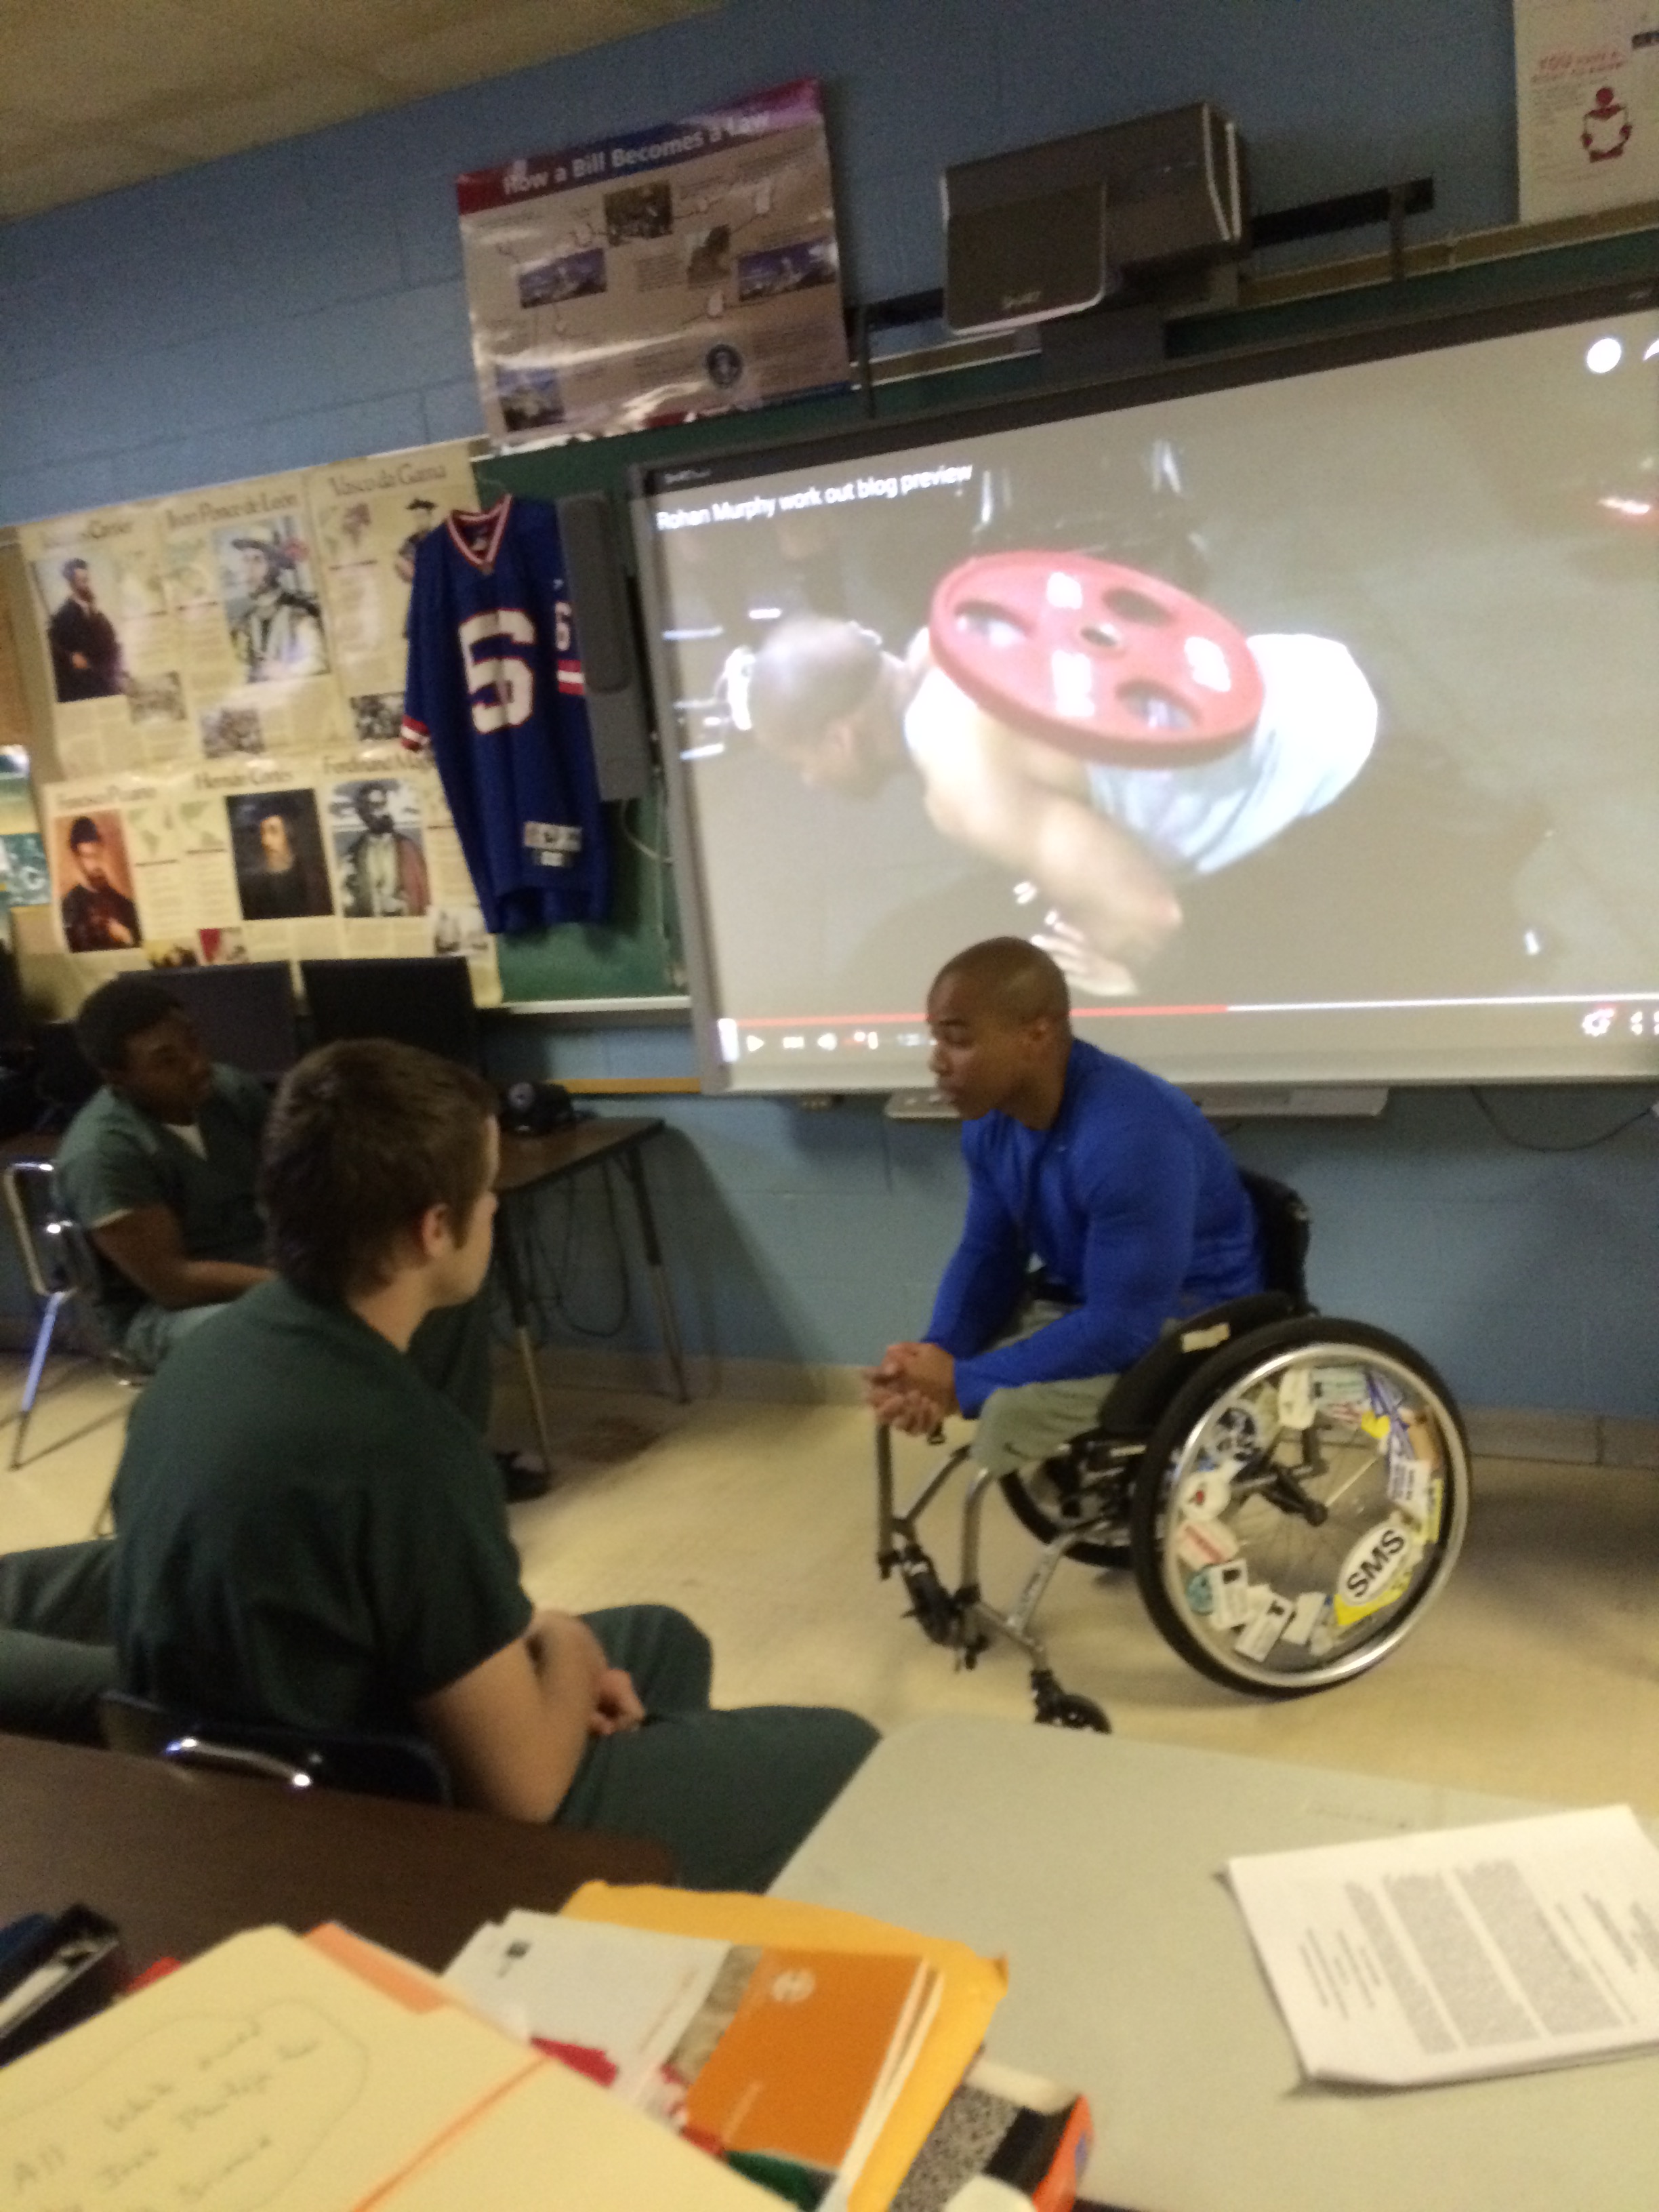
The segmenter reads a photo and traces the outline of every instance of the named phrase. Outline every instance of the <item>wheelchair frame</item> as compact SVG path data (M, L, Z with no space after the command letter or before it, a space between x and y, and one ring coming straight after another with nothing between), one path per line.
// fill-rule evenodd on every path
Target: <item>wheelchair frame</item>
M963 1501L957 1585L948 1588L920 1538L919 1521L972 1453L969 1443L950 1449L906 1505L897 1502L890 1430L876 1428L877 1567L883 1580L899 1576L921 1631L971 1668L997 1638L1013 1644L1026 1657L1038 1722L1104 1731L1110 1723L1097 1701L1062 1688L1034 1620L1061 1562L1075 1555L1094 1565L1134 1566L1155 1625L1182 1657L1229 1686L1265 1695L1302 1695L1364 1671L1394 1648L1446 1581L1461 1546L1468 1510L1468 1462L1460 1416L1447 1389L1411 1348L1364 1324L1320 1316L1307 1296L1304 1269L1310 1217L1297 1193L1269 1178L1243 1171L1258 1220L1270 1289L1190 1317L1118 1377L1102 1408L1100 1421L1042 1466L1056 1477L1053 1514L1031 1500L1019 1477L974 1469ZM1383 1635L1310 1681L1219 1664L1179 1620L1166 1583L1152 1587L1149 1562L1161 1541L1164 1475L1176 1463L1187 1468L1203 1422L1260 1380L1322 1351L1335 1361L1370 1360L1413 1382L1434 1419L1445 1457L1440 1477L1446 1521L1436 1528L1434 1570ZM1012 1604L1001 1611L985 1599L980 1573L985 1496L998 1482L1024 1526L1048 1533ZM1300 1436L1299 1466L1279 1448L1265 1448L1239 1468L1241 1495L1256 1495L1317 1530L1330 1510L1310 1493L1307 1440L1317 1420L1310 1416ZM1164 1437L1154 1463L1147 1455L1180 1404L1206 1407L1183 1434L1183 1449Z

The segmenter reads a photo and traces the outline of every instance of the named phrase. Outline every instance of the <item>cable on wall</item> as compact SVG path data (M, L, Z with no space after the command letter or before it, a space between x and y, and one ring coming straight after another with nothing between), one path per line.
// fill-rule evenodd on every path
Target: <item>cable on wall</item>
M1659 1112L1659 1097L1651 1098L1638 1110L1625 1116L1607 1128L1589 1138L1562 1142L1542 1142L1523 1137L1504 1125L1483 1089L1475 1087L1469 1092L1480 1113L1499 1138L1514 1148L1540 1154L1565 1154L1588 1152L1600 1147Z

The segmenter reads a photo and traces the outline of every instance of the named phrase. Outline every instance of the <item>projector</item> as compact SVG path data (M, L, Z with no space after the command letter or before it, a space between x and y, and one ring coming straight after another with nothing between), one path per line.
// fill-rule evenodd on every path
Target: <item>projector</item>
M1095 307L1132 277L1233 257L1243 250L1248 222L1242 143L1231 121L1208 102L1199 103L949 168L942 179L946 249L945 319L951 330L970 334L1015 328Z

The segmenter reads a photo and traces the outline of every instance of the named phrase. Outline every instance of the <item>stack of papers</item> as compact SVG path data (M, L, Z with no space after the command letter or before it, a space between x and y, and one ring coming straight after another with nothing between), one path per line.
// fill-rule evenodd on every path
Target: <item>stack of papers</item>
M1659 1853L1628 1808L1610 1808L1232 1860L1225 1871L1306 2075L1334 2081L1403 2087L1527 2071L1659 2046Z
M829 2204L843 2203L866 2162L939 2008L940 1975L920 1956L742 1944L578 1923L521 1911L478 1931L447 1971L446 1984L495 2019L756 2178Z
M742 2171L826 2212L869 2212L885 2205L974 2057L1006 1981L1002 1967L951 1944L845 1913L781 1900L588 1884L557 1917L521 1911L478 1930L446 1973L445 1985L504 2027L556 2055L627 2103Z

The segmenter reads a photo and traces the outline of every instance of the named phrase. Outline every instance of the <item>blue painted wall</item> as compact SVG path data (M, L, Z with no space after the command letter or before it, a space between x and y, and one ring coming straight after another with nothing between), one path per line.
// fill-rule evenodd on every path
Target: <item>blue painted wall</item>
M1407 0L1386 11L1312 0L736 0L712 14L567 60L0 228L0 522L477 430L452 187L458 170L672 116L699 102L811 72L827 81L850 287L872 299L938 282L937 173L942 164L1206 94L1236 114L1252 148L1257 205L1267 208L1427 171L1440 200L1418 234L1501 224L1515 216L1510 0ZM1316 1206L1316 1287L1325 1304L1395 1326L1420 1343L1471 1402L1659 1413L1650 1349L1659 1339L1652 1252L1659 1240L1659 1125L1647 1118L1603 1146L1548 1157L1505 1143L1467 1092L1400 1094L1382 1123L1246 1128L1240 1156L1291 1177ZM949 1131L886 1124L866 1105L814 1115L781 1103L677 1101L652 1164L690 1345L738 1357L851 1362L919 1326L957 1218L962 1186ZM662 1032L554 1036L524 1024L502 1041L502 1072L673 1073L690 1064L684 1037ZM594 1188L540 1202L544 1261L569 1261L568 1313L593 1328L618 1316L601 1194ZM1493 1103L1516 1133L1545 1145L1592 1139L1641 1106L1628 1092L1501 1093ZM618 1340L651 1340L637 1314Z
M943 164L1203 95L1235 112L1253 152L1257 204L1265 207L1431 171L1441 204L1425 229L1463 230L1513 219L1510 0L1410 0L1382 13L1324 0L734 0L711 14L545 66L0 228L0 522L478 430L452 180L459 170L671 117L701 102L810 73L827 81L850 286L862 298L887 296L940 281L937 176Z

